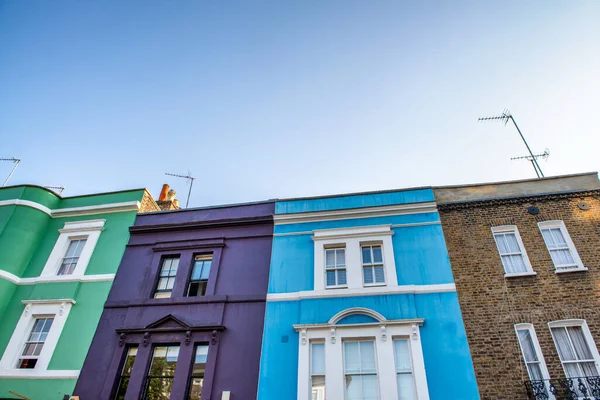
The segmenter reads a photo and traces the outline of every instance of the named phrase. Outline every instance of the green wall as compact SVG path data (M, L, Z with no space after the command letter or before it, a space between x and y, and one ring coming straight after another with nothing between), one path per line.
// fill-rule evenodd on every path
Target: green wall
M115 274L129 239L128 228L135 222L136 211L117 212L54 218L38 209L20 204L0 206L0 270L8 272L20 278L34 278L40 275L65 223L70 222L104 219L105 223L84 275ZM0 277L0 355L3 354L24 309L23 300L75 299L47 370L80 370L87 354L111 286L112 281L92 282L59 282L28 284L16 284ZM145 191L140 190L83 196L62 199L48 190L32 186L0 188L0 201L16 199L35 202L51 209L59 209L136 201L141 201ZM72 393L77 379L40 379L0 378L0 397L9 397L9 389L35 400L62 399L63 395Z

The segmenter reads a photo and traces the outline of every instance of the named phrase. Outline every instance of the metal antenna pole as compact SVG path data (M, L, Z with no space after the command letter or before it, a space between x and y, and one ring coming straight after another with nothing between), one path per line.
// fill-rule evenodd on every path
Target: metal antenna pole
M186 208L188 208L189 204L189 200L190 200L193 183L196 178L195 178L191 176L191 172L188 172L188 175L184 175L168 173L165 173L165 175L177 177L186 179L190 182L190 186L186 203Z
M538 163L536 158L530 148L527 142L510 112L506 108L503 113L500 115L492 117L482 117L478 119L478 121L499 120L504 121L505 125L507 124L509 119L512 121L519 134L527 148L529 152L530 156L529 156L535 171L538 178L545 177Z
M0 158L0 161L9 161L14 162L15 165L13 167L10 173L4 182L2 186L2 187L6 186L9 180L15 171L21 160L14 157L12 158Z

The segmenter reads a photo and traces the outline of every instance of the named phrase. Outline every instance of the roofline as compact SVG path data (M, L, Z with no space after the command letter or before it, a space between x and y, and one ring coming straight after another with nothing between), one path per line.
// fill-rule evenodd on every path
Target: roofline
M363 195L382 194L398 192L419 190L430 189L434 188L431 186L422 186L418 187L403 188L393 189L387 189L383 190L367 191L346 193L325 195L320 195L304 197L296 197L290 198L276 199L277 202L292 201L305 200L322 199L339 197L356 196Z
M93 193L74 196L63 197L58 194L52 190L45 187L33 184L23 184L19 185L15 185L0 187L0 190L4 189L24 187L30 187L34 188L41 189L50 193L62 200L67 199L71 199L75 198L96 196L103 195L123 193L130 192L140 191L144 191L150 193L146 188L140 188L120 190L114 191Z
M138 218L141 218L145 216L158 214L175 213L208 210L212 209L229 208L247 206L255 205L268 204L273 204L280 200L277 199L268 199L270 200L265 200L249 202L236 203L216 205L188 208L183 208L175 210L154 211L150 212L146 212L138 215Z
M440 189L449 189L462 188L495 185L510 184L531 182L538 181L543 181L559 179L576 177L594 175L598 176L598 172L587 172L583 173L552 176L548 177L538 178L532 178L517 180L500 181L492 182L487 182L471 184L452 185L440 186L435 186L431 187L435 190Z

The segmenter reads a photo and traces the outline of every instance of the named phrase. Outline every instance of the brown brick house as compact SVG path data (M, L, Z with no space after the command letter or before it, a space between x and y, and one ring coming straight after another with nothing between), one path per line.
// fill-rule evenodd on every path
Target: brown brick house
M596 173L583 174L523 181L434 188L480 392L482 399L544 399L581 398L600 399L600 355L597 348L600 344L600 184Z

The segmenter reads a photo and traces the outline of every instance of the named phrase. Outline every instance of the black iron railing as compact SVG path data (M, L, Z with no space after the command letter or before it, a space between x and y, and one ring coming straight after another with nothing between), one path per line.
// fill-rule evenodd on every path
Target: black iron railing
M589 376L587 377L579 377L544 380L534 380L525 382L527 392L529 400L600 400L600 376Z

